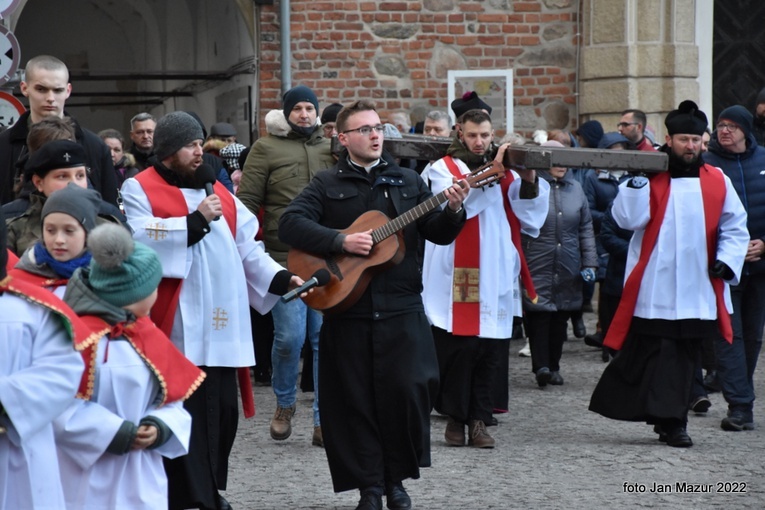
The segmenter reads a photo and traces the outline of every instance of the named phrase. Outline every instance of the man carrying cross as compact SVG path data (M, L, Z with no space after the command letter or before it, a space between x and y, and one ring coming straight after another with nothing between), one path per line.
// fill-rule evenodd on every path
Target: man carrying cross
M537 178L534 169L507 173L503 185L471 190L464 203L468 221L455 242L444 246L426 242L423 272L425 311L432 325L440 371L440 389L435 405L437 410L449 416L445 434L447 445L462 446L466 443L465 425L468 425L467 445L479 448L492 448L496 444L485 428L492 418L492 383L499 361L501 342L511 339L514 316L522 316L518 279L523 263L520 241L520 232L536 237L548 214L550 184ZM490 117L485 111L473 108L459 117L457 134L445 157L433 163L422 175L436 194L493 158L493 131ZM530 278L525 284L527 292L534 293ZM501 160L507 146L501 146L497 160Z

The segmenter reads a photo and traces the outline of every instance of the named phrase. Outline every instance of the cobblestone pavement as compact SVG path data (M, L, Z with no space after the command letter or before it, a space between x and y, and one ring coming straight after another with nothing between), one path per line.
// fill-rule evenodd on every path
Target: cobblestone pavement
M539 389L530 371L530 359L516 356L524 342L512 341L510 364L510 413L497 416L500 425L488 429L498 442L494 450L448 447L443 440L446 418L432 414L432 468L423 469L421 479L404 482L416 509L463 509L468 510L546 508L584 509L611 508L765 508L765 407L760 399L755 406L756 430L736 433L723 431L719 426L727 408L720 393L710 395L713 404L706 416L690 415L688 430L695 444L689 449L670 448L659 442L649 425L608 420L587 410L590 395L604 367L599 351L570 336L564 347L561 371L566 385ZM241 420L229 471L229 487L225 494L235 510L328 509L354 509L358 499L357 491L334 494L323 449L311 445L312 424L311 393L299 393L298 408L291 438L277 442L269 438L269 422L276 404L270 387L256 387L257 416L252 420ZM765 393L762 361L755 380L758 393ZM699 484L704 493L680 492L683 484ZM594 314L585 314L589 331L594 330ZM736 489L746 492L731 494Z

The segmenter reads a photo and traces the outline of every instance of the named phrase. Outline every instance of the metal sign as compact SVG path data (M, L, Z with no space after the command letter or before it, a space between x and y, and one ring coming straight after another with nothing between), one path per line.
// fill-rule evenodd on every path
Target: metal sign
M6 19L7 15L13 12L18 6L21 2L21 0L0 0L0 19Z
M9 93L4 91L0 91L0 127L5 128L12 126L26 110L24 106L19 100Z
M14 34L4 26L0 25L0 85L7 83L15 74L19 67L20 59L20 49L19 44Z

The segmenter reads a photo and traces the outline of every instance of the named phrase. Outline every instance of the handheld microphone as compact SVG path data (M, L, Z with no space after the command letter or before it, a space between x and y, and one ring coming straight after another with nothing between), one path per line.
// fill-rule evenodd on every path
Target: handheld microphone
M312 277L299 287L289 292L281 297L281 302L286 303L293 300L303 293L315 287L323 286L330 282L331 276L328 270L324 269L318 269L312 276Z
M214 169L208 163L203 163L195 170L195 177L199 183L203 183L206 195L207 196L214 194L213 186L216 181L216 177ZM217 216L212 220L216 221L221 218Z

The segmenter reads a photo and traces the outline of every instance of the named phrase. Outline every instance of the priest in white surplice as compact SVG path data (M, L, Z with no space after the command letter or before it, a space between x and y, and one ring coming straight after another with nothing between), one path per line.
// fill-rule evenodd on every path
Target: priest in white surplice
M445 433L446 443L461 447L466 441L464 425L468 425L467 445L480 448L491 448L496 443L485 428L492 418L492 383L499 362L498 347L512 336L513 317L522 315L518 277L522 269L522 254L519 250L521 231L535 238L547 216L549 201L549 183L537 179L535 171L527 170L517 173L509 170L501 185L470 190L464 206L467 216L467 223L454 243L442 246L427 242L425 246L422 295L426 313L432 325L439 365L441 382L435 408L449 417ZM423 176L435 194L491 159L493 131L490 118L484 110L470 110L461 116L457 135L445 157L433 163ZM526 292L534 292L530 277L524 280ZM507 146L501 146L495 160L501 162Z
M249 382L248 367L255 364L249 312L249 305L262 313L268 312L282 294L304 282L292 275L267 255L262 244L255 241L259 221L241 202L216 181L209 197L196 172L202 162L202 127L193 117L183 112L173 112L158 120L154 136L156 160L153 165L125 182L121 190L127 218L136 239L156 250L164 267L157 305L152 310L152 319L187 357L207 373L206 380L184 405L193 417L189 455L165 462L169 482L170 508L224 508L228 504L218 492L226 487L228 458L236 433L238 417L236 382L238 366L245 368L240 384ZM255 411L245 406L245 416ZM243 402L248 392L242 388Z
M635 231L629 246L623 294L615 316L608 330L604 345L621 351L606 369L592 395L589 409L609 418L628 421L644 421L652 425L660 440L673 447L691 447L692 441L686 430L690 388L703 339L721 336L732 342L730 286L738 283L749 242L745 211L731 182L720 169L704 163L700 158L702 135L707 127L707 117L693 101L684 101L664 119L667 128L666 145L660 149L669 155L669 171L647 177L634 177L621 185L612 209L613 218L621 228Z

